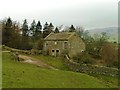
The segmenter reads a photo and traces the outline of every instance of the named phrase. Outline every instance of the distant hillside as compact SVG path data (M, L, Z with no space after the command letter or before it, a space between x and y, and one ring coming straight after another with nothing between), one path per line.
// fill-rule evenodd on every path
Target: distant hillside
M108 27L106 28L102 28L90 29L89 32L92 36L93 35L96 33L100 34L101 32L105 32L109 35L107 36L111 36L110 37L109 41L114 42L114 41L118 42L118 27Z

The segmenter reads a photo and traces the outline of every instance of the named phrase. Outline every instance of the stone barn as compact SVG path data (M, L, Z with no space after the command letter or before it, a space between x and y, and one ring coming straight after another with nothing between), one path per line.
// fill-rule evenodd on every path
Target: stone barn
M59 56L64 53L66 53L70 56L68 57L73 57L71 56L78 54L76 53L80 53L84 51L85 51L85 44L79 36L79 35L74 32L61 32L59 33L50 33L44 40L43 50L47 52L47 54L54 56Z

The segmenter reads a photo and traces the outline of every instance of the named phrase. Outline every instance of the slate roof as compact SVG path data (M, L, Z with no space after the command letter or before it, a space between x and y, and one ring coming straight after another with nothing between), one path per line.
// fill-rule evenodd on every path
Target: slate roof
M62 32L58 33L51 33L43 40L51 40L49 41L56 40L67 40L76 33L74 32Z

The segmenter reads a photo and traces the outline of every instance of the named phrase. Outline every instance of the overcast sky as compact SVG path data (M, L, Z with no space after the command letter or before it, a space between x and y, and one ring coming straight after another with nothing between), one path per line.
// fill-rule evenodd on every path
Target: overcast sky
M36 21L40 20L43 25L46 21L48 22L52 22L54 26L61 26L59 25L69 26L72 24L76 26L82 26L86 29L94 28L109 27L117 26L118 12L118 0L0 0L0 20L6 17L10 17L9 16L14 20L18 20L21 24L25 18L27 19L30 24L34 18Z

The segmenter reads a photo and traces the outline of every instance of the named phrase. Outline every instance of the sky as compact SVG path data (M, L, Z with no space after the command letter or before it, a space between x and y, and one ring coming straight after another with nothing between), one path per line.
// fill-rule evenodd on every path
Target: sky
M61 26L61 25L65 26L69 26L72 24L75 26L81 26L86 29L96 28L109 27L113 27L118 25L118 0L0 0L0 20L4 20L3 19L11 16L12 20L20 21L18 22L23 23L23 20L26 18L29 24L34 20L36 20L36 23L39 19L40 20L42 25L44 25L46 21L47 23L52 22L54 26Z

